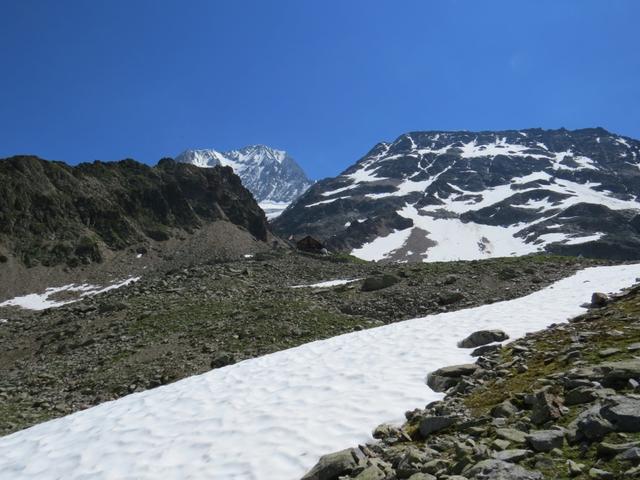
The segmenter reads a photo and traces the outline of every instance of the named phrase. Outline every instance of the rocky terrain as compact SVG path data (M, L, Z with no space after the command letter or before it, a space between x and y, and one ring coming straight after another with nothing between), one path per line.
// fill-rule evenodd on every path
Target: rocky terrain
M234 258L257 249L271 247L271 239L263 211L230 168L202 169L165 159L153 168L129 159L118 162L82 164L73 167L61 162L46 161L35 157L19 156L0 160L0 298L11 294L26 293L70 279L74 281L97 272L96 277L129 276L160 265L175 263L180 255L187 261L197 258Z
M475 363L444 367L427 375L427 384L437 392L446 392L444 399L406 413L405 425L381 425L372 432L376 442L324 456L303 479L308 480L384 480L407 479L413 480L518 479L524 480L577 478L604 479L640 478L640 287L636 286L614 299L595 292L590 311L564 324L556 324L511 343L493 343L507 340L502 331L479 331L460 341L460 348L474 348L472 355L478 357Z
M14 308L0 308L0 434L5 434L73 411L249 358L349 332L437 312L485 304L523 296L585 267L604 262L572 257L534 256L466 262L379 265L342 255L315 256L278 248L236 261L195 262L191 265L145 275L136 283L62 307L35 312ZM335 280L356 280L349 283L319 287L304 286Z
M389 261L442 261L517 255L541 251L573 255L627 259L640 259L640 201L640 141L614 134L600 128L570 131L536 129L475 132L413 132L402 135L393 142L379 144L339 176L317 182L273 223L274 231L284 237L310 234L324 241L334 250L347 251L363 259Z
M284 151L275 149L262 145L252 145L240 149L224 152L220 152L211 149L187 150L178 155L175 160L182 163L187 163L201 167L211 167L219 165L231 167L242 180L243 185L251 192L268 215L277 216L284 208L307 190L313 183L307 176L295 160Z

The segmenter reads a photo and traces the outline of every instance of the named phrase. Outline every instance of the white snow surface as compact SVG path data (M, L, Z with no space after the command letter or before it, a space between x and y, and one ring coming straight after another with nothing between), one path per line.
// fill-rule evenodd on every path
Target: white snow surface
M404 412L443 397L423 384L427 373L443 366L471 362L470 350L457 348L455 343L477 329L501 328L514 339L580 314L593 291L617 291L632 284L640 274L640 264L589 268L526 297L465 310L428 316L318 341L215 370L159 388L135 394L0 438L0 478L14 480L145 479L204 479L293 480L301 477L321 455L372 440L369 433L381 422L402 422Z
M355 279L341 279L325 281L313 284L305 285L295 285L290 288L325 288L342 285L358 281L361 279L357 278Z
M412 229L405 229L403 230L397 230L385 236L378 237L370 242L365 244L359 248L352 250L351 255L355 256L362 259L370 261L377 261L382 260L394 251L402 247L408 239L411 233Z
M78 301L83 297L95 295L126 286L140 279L140 277L131 277L122 281L113 283L105 287L88 284L71 284L58 287L49 287L42 293L35 293L13 298L0 303L0 307L11 306L17 306L24 309L35 310L43 310L49 308L54 308ZM67 298L63 300L49 298L60 292L71 292L78 293L77 298Z
M276 218L289 206L290 202L263 201L259 203L259 205L265 213L268 220Z

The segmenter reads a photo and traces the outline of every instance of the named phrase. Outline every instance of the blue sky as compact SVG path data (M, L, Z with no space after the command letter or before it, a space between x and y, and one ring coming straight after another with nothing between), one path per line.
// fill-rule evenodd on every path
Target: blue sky
M527 1L327 0L216 1L112 0L107 2L76 0L0 0L0 157L26 152L70 162L134 158L151 164L191 147L229 149L259 142L290 151L313 179L336 174L358 159L376 143L415 130L463 130L602 126L619 134L640 138L640 38L637 33L640 5L637 0L531 0Z

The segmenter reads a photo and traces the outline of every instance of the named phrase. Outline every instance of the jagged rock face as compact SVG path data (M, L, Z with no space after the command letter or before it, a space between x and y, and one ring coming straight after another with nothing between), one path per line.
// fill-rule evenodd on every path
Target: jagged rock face
M305 192L312 184L298 164L286 152L261 145L256 145L226 152L218 152L214 150L187 150L176 157L176 161L183 163L189 163L201 167L210 167L218 165L230 166L241 179L244 186L251 191L258 202L263 203L281 203L288 204Z
M571 131L534 129L492 132L414 132L400 136L394 143L379 143L364 157L337 177L319 181L273 223L275 231L283 235L309 234L324 240L332 249L347 250L364 259L392 261L441 261L519 255L540 251L577 255L626 259L640 258L640 142L596 128Z
M251 233L256 239L267 241L267 223L263 213L251 195L229 168L202 169L177 163L170 159L162 160L155 168L130 160L116 162L83 164L73 167L61 162L51 162L31 156L16 156L0 161L0 254L15 256L28 266L41 264L49 266L65 263L71 265L102 261L104 249L118 250L141 242L160 241L190 233L208 223L223 220Z

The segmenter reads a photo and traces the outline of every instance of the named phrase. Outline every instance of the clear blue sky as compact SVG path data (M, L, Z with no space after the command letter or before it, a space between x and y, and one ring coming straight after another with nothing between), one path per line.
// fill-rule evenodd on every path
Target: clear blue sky
M458 130L602 126L623 135L640 138L640 0L531 0L527 1L327 0L254 1L240 0L108 0L0 0L0 157L27 152L72 163L130 157L149 163L191 147L229 149L259 142L288 150L314 179L335 174L358 159L378 141L391 140L408 130Z

